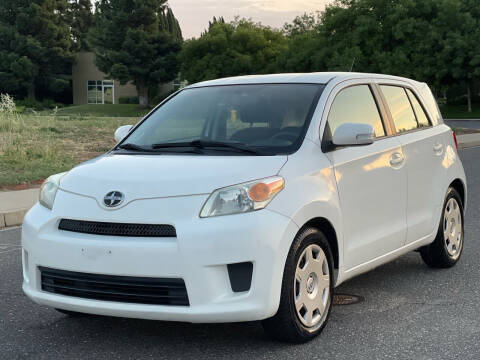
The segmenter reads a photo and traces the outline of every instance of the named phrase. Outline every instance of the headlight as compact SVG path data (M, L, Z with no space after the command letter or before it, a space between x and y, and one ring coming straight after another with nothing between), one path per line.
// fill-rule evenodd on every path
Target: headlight
M56 195L59 185L60 179L67 173L65 172L63 173L55 174L46 179L41 188L39 196L39 203L49 209L52 209Z
M201 218L249 212L261 209L267 206L269 202L273 199L275 195L283 189L284 185L284 178L277 176L273 177L236 185L216 190L210 196L204 205L200 213Z

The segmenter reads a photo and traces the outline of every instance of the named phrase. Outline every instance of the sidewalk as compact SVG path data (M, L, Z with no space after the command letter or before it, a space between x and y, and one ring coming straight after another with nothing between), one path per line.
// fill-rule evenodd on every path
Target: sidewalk
M0 191L0 229L7 227L21 225L25 214L38 200L39 188L15 191ZM480 146L480 133L476 134L457 135L457 138L459 149L463 149L473 147Z

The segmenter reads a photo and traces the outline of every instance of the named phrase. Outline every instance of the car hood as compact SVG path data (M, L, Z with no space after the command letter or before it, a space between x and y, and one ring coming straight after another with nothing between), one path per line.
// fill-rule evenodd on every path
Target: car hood
M214 190L222 187L276 175L287 160L287 155L269 156L206 156L184 155L142 155L108 154L107 155L88 161L72 169L61 180L59 189L95 198L101 204L105 195L111 191L121 191L125 196L125 203L139 199L205 194L209 194Z

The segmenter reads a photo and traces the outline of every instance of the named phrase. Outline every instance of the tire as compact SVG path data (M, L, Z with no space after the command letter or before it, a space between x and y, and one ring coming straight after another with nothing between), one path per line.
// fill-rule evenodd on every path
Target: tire
M464 216L463 203L461 198L457 191L453 188L449 188L444 202L443 209L437 234L435 240L431 244L420 249L421 257L428 266L434 268L449 268L455 265L461 257L464 245Z
M88 314L67 310L55 308L55 310L61 313L70 317L83 317L88 316Z
M274 339L294 343L303 343L311 340L321 333L327 322L331 311L333 294L334 274L333 259L329 244L324 234L316 228L308 227L298 233L289 251L284 271L279 308L276 314L271 318L264 320L262 324L267 335Z

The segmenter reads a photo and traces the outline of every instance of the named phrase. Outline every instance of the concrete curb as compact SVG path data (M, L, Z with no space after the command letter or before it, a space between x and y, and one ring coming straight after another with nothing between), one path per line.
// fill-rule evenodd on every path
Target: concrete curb
M480 146L480 133L476 134L474 134L458 135L457 138L459 149L463 149Z
M32 189L13 191L4 191L0 192L0 229L21 225L26 212L38 201L38 197L39 189L37 188Z
M26 213L29 209L24 209L20 210L12 211L10 212L0 213L0 229L16 226L22 225L23 219Z

